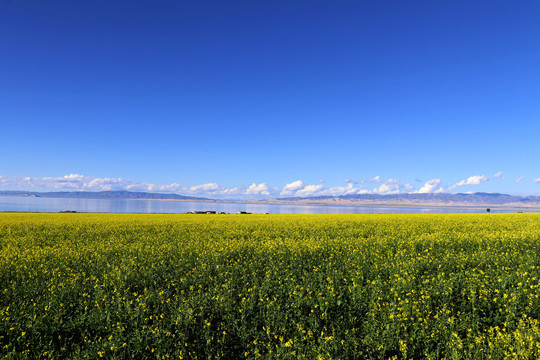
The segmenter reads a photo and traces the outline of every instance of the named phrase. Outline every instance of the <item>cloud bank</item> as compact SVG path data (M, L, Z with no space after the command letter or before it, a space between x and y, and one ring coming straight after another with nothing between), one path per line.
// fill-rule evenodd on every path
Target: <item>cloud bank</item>
M163 185L142 182L138 182L122 178L107 178L94 177L77 174L70 174L60 177L10 177L0 176L0 190L51 191L106 191L121 190L149 192L175 193L190 196L217 198L257 199L259 198L329 196L337 196L355 194L395 194L415 191L414 187L397 179L381 180L379 176L363 181L355 182L346 178L344 186L325 187L324 183L310 184L298 179L281 187L272 187L265 183L253 183L247 186L227 187L214 183L208 183L190 186L183 186L177 182ZM432 188L424 188L423 191L430 192Z
M422 185L415 186L398 179L390 179L384 180L377 176L368 179L356 181L345 179L343 186L325 187L324 181L319 181L315 184L309 184L302 180L296 180L281 186L273 187L264 182L241 186L229 187L223 186L213 182L189 186L184 186L176 182L169 184L156 184L134 181L122 178L102 177L95 177L76 174L70 174L60 177L14 177L0 176L0 190L49 191L101 191L122 190L148 192L175 193L188 196L205 197L216 199L227 199L250 200L285 197L337 196L363 194L376 194L385 195L392 194L415 193L423 194L432 193L438 193L465 186L477 186L490 180L486 175L473 175L454 184L444 185L441 179L437 178L429 180ZM491 179L504 179L502 172L496 172ZM519 183L525 177L520 177L515 181ZM533 181L540 184L540 177Z

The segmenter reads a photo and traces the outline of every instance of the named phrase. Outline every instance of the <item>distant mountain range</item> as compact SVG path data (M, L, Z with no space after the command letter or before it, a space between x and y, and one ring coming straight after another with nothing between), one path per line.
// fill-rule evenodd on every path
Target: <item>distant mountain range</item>
M540 208L540 196L519 196L496 193L478 193L462 193L452 194L448 193L426 194L394 194L388 195L366 194L360 194L337 196L293 197L252 201L234 201L249 203L313 205L360 206L400 206L405 207L409 206L416 207L420 206L435 207L477 207L522 208ZM122 190L120 191L103 191L97 192L83 191L61 192L0 191L0 196L13 196L55 198L107 199L135 199L158 200L200 201L211 202L223 202L218 200L200 197L182 196L184 195L143 192L133 192Z
M174 194L153 193L145 192L134 192L122 190L118 191L104 191L96 192L84 191L62 192L36 192L14 191L0 191L0 195L9 196L39 197L50 198L70 198L93 199L139 199L162 200L175 200L198 201L215 201L211 199L199 197L193 197Z
M425 206L448 207L477 207L481 206L527 208L536 207L540 207L540 196L519 196L496 193L486 193L478 192L476 193L461 193L453 194L447 193L425 194L392 194L388 195L366 194L360 194L337 196L321 196L304 198L294 197L273 199L264 201L266 203L319 205L362 206Z

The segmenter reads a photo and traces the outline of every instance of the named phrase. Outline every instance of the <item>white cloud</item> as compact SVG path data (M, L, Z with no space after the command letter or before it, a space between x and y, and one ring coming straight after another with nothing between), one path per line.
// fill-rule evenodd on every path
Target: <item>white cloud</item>
M478 185L482 182L488 181L490 179L486 176L484 175L474 175L476 176L472 176L465 180L463 180L451 186L450 189L452 189L456 187L459 187L469 185Z
M241 188L237 187L233 187L235 188L225 189L223 190L223 194L228 195L234 195L241 194L242 192Z
M303 181L299 180L298 180L291 183L285 185L282 190L280 194L281 195L291 195L295 192L303 188L304 188L305 184Z
M366 181L371 182L381 183L383 181L380 178L380 176L375 176L375 177L368 180Z
M316 194L323 186L324 185L320 184L318 185L308 185L301 189L296 192L296 196L312 196Z
M374 193L382 195L393 194L399 194L400 192L400 180L398 179L390 179L385 182L379 187L373 190Z
M333 187L325 189L321 189L321 191L319 191L318 195L325 196L338 196L352 194L357 194L360 189L354 187L354 183L345 181L347 182L347 186L341 186Z
M540 178L537 178L533 181L536 183L540 183Z
M372 194L373 192L369 190L365 189L362 189L358 191L357 194Z
M215 191L220 189L220 187L218 184L214 183L208 183L206 184L198 185L190 187L189 189L191 192L198 193L210 192Z
M522 176L516 179L516 183L520 184L519 183L526 177L524 176Z
M405 192L410 193L414 191L415 189L415 187L407 183L403 185L403 187L405 190Z
M491 177L493 178L503 178L503 172L499 172L501 171L498 172Z
M147 188L147 190L152 191L171 192L176 192L182 190L182 186L180 184L176 183L171 183L173 184L165 185L159 185L149 184ZM156 190L151 190L151 189L155 189Z
M423 187L422 187L415 193L438 193L443 191L444 190L441 186L440 188L441 180L439 179L433 179L426 182Z
M248 188L245 193L245 194L250 195L270 195L269 188L267 184L265 183L258 184L252 183Z
M83 175L77 174L69 174L64 176L63 179L70 180L83 180L85 177ZM48 179L52 179L50 178L45 178Z

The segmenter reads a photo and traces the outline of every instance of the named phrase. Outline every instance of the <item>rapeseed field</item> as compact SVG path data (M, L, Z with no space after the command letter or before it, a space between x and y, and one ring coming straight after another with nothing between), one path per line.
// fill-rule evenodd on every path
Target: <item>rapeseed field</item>
M0 354L7 359L339 359L540 359L540 214L394 215L153 215L131 214L14 214L0 214Z

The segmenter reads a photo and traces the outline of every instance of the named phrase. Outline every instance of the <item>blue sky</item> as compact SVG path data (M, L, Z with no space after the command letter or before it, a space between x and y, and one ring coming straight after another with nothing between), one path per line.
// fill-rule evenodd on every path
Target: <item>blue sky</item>
M349 193L458 192L479 191L524 194L540 194L540 101L540 3L536 1L184 1L26 1L0 1L0 190L98 190L119 189L160 191L218 198L249 198L345 194Z

